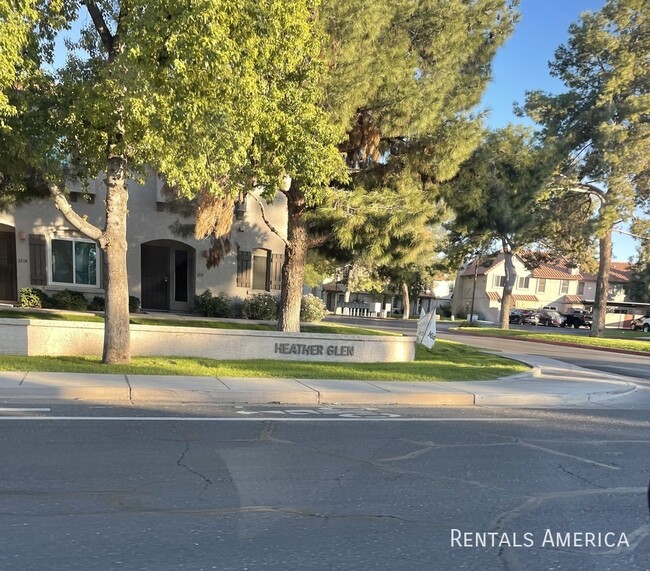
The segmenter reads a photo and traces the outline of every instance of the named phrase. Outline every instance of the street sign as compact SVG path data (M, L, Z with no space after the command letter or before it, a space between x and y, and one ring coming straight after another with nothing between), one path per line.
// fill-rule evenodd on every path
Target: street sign
M436 317L435 310L427 314L426 315L422 309L420 318L418 322L416 337L417 342L430 349L434 346L436 338Z

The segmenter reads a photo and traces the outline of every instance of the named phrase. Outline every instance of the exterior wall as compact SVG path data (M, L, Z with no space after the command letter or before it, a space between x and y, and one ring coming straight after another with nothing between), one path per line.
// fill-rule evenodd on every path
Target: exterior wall
M487 276L478 274L477 278L476 287L474 298L474 314L479 316L479 318L491 321L497 321L500 307L499 303L489 299L487 291L490 291L487 284ZM455 316L458 314L464 316L469 315L472 305L472 296L474 281L474 276L458 276L454 291L452 303L452 312Z
M301 361L340 362L409 362L415 359L415 337L345 335L271 332L246 330L224 330L203 328L144 325L131 325L131 347L133 356L160 356L199 357L215 359L267 359ZM11 340L9 344L0 346L0 353L27 355L88 355L101 356L105 326L101 323L69 322L17 319L0 319L0 338Z
M514 261L517 278L513 289L514 299L513 307L520 309L537 309L545 307L555 308L560 312L569 312L575 309L582 309L584 305L583 301L571 301L571 296L585 300L593 300L595 296L596 282L587 280L578 275L567 275L565 279L535 277L534 272L526 268L519 258L515 256ZM481 318L491 321L498 321L503 288L499 285L501 276L505 276L503 260L478 275L474 306L474 312ZM455 313L462 312L468 314L471 304L473 281L473 275L458 275L451 309ZM625 301L625 294L622 284L610 283L609 301ZM620 319L617 315L612 313L613 317L607 321L613 325L620 323ZM528 278L528 287L520 283L520 278ZM535 298L520 299L531 295ZM562 291L564 284L566 291Z
M242 297L263 291L237 285L237 249L251 251L259 247L278 255L284 253L284 242L270 231L262 219L259 206L252 198L247 197L247 210L243 220L235 220L231 235L232 250L216 268L207 269L204 255L210 242L176 236L169 227L177 221L188 224L191 220L161 208L160 180L151 176L142 185L132 180L129 184L129 216L127 233L128 245L127 259L130 295L142 298L142 244L151 244L187 251L189 256L188 302L174 302L174 295L169 298L170 309L182 310L191 307L194 294L209 289L215 293L225 290L229 295ZM52 283L51 260L51 241L55 238L84 238L71 227L55 207L51 199L29 202L9 212L0 213L0 227L14 231L16 238L17 278L18 289L31 286L29 234L45 235L48 275L46 285L35 285L50 294L65 289L81 291L89 298L105 294L100 282L98 286L58 285ZM100 178L90 183L88 192L95 196L94 204L88 204L81 196L73 205L74 209L96 226L103 227L105 190ZM281 230L286 229L285 197L280 194L276 201L265 208L267 217L274 226ZM69 190L81 192L79 184L71 186ZM170 267L170 280L174 280L173 267ZM276 287L270 292L277 295L280 290Z

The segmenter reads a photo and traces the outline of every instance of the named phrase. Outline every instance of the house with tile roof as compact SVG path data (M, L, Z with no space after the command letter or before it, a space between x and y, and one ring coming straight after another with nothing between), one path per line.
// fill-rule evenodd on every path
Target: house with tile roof
M513 290L513 308L524 309L553 308L562 313L591 306L595 300L596 274L581 271L579 267L572 267L568 262L543 263L532 269L527 268L522 257L514 255L516 278ZM505 279L504 256L500 254L482 263L480 258L469 264L458 273L455 286L452 307L454 314L469 314L474 297L474 314L487 321L498 321ZM610 302L626 302L626 285L630 280L632 271L630 262L613 262L611 266L608 298Z

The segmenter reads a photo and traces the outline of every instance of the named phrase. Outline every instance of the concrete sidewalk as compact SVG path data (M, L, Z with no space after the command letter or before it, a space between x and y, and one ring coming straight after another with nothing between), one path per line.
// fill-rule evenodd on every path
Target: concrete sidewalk
M636 385L622 377L588 370L544 357L526 357L500 354L524 362L534 367L530 372L493 381L455 382L379 382L328 380L196 377L97 374L0 372L0 401L115 403L135 405L193 403L212 404L289 404L312 405L330 404L353 405L462 406L542 406L583 405L601 402L628 394L636 389Z

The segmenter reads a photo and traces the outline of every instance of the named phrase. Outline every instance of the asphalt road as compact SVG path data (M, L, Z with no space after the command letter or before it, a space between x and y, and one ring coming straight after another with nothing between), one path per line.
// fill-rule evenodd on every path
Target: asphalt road
M643 571L650 569L650 516L648 512L650 417L647 411L550 411L491 409L357 409L276 407L121 409L54 404L49 410L5 410L1 412L0 517L0 570L5 571L185 570L370 571L536 570Z

